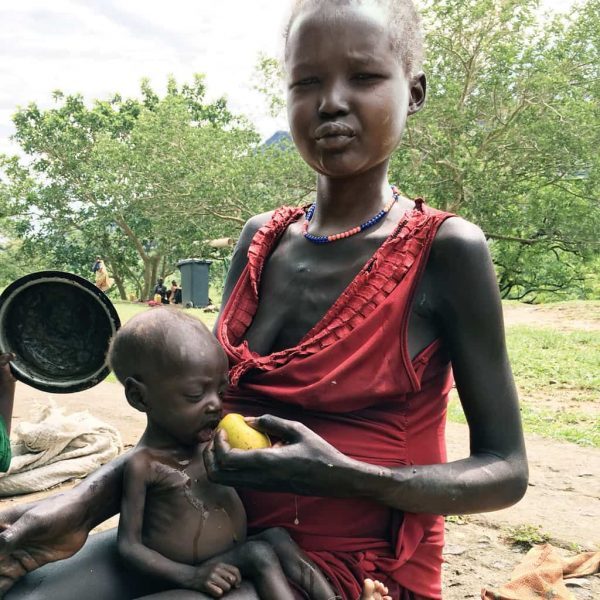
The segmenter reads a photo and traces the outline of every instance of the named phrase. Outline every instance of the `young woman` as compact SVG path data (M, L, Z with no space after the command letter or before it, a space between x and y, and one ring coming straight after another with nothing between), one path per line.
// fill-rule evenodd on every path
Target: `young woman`
M293 139L303 158L317 173L316 203L307 209L285 208L249 220L241 235L226 286L223 311L215 330L230 360L230 384L224 408L256 417L255 426L285 442L272 450L245 452L230 449L224 436L216 438L205 454L210 479L240 489L251 529L283 526L328 578L342 599L355 600L367 576L384 582L392 598L440 599L444 515L496 510L520 500L527 486L527 466L517 398L506 352L498 287L484 236L476 226L399 195L387 180L388 161L401 139L407 117L422 109L427 83L420 69L421 41L419 19L410 0L308 0L296 2L287 35L285 60L288 80L288 114ZM84 541L90 527L117 510L113 497L119 497L122 459L66 495L5 516L3 568L7 586L27 570L75 551ZM30 591L39 581L28 578L7 598L68 597L69 585L87 585L85 597L133 598L140 589L118 577L110 561L115 552L113 537L89 542L82 554L46 576L34 593ZM463 460L445 463L444 423L452 374L470 427L471 454ZM112 587L109 595L100 596L100 583L90 591L88 570L100 571ZM255 591L245 587L234 598L257 598ZM174 591L164 598L202 597Z

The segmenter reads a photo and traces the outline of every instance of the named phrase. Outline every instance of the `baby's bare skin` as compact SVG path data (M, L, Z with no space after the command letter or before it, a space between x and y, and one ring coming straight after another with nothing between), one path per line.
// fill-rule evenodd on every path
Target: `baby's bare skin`
M245 540L246 521L243 507L239 498L233 489L210 482L207 478L202 457L203 445L199 445L193 456L189 457L169 451L138 447L132 459L132 472L142 474L142 483L146 488L146 499L144 508L143 539L145 545L178 562L196 565L229 550L237 543Z
M327 600L336 595L326 579L301 551L285 531L272 528L246 540L246 512L235 490L209 481L204 460L206 445L213 436L222 415L221 395L227 384L227 359L217 341L199 321L181 312L162 308L159 312L143 313L130 320L113 339L109 354L111 365L124 386L126 397L131 406L147 414L147 428L124 468L122 501L118 535L118 549L123 559L136 570L158 578L176 588L193 591L197 598L220 597L240 588L242 578L252 581L261 599L293 600L295 596L285 575L307 591L312 600ZM306 566L312 575L305 581Z

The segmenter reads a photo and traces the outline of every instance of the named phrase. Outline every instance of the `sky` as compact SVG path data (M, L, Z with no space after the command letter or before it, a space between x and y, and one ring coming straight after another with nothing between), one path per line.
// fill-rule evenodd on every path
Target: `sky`
M124 96L138 96L140 79L147 77L156 90L162 92L170 74L180 83L191 80L194 73L205 73L209 99L225 95L232 110L244 114L254 123L265 138L278 129L286 129L285 117L274 119L268 116L265 101L253 88L253 76L260 52L275 57L281 55L282 33L289 8L288 0L120 0L0 0L0 152L15 153L18 147L8 139L14 131L11 118L17 108L33 101L43 108L52 106L51 91L59 89L67 94L80 93L88 100L109 98L115 91ZM564 10L574 0L543 0L547 8Z

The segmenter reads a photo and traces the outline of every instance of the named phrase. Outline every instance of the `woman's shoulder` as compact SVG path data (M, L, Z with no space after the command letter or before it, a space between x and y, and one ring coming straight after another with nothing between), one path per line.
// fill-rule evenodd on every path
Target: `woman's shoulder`
M440 226L432 244L427 269L436 290L436 296L443 306L453 305L457 309L471 306L473 302L487 302L498 294L495 272L485 234L478 226L459 217L454 216L445 220Z
M274 229L286 228L290 221L296 218L298 213L301 209L297 207L283 206L273 210L258 214L247 220L243 228L238 241L238 247L243 250L249 247L257 232L270 223Z
M255 215L248 219L244 225L241 232L238 244L244 244L249 245L254 236L258 230L269 222L273 217L276 211L272 210L270 211Z
M452 215L444 220L439 227L434 238L431 250L433 259L454 262L463 260L466 256L486 254L486 256L489 252L486 237L480 227L460 217Z

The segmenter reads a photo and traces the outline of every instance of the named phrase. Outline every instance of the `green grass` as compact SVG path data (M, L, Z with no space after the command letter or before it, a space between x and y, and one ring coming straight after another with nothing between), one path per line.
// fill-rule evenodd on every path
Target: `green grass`
M583 331L566 332L522 326L514 326L507 329L507 345L515 377L522 393L529 395L543 390L551 395L554 389L571 391L571 400L579 402L600 401L600 332L596 331L587 332Z
M560 440L568 441L587 446L600 447L600 341L600 331L589 332L581 331L567 332L523 326L507 327L507 346L520 397L522 418L525 431ZM458 399L454 393L449 408L449 419L456 422L466 422Z
M582 446L600 447L600 427L598 413L592 415L577 411L557 411L529 405L526 398L521 395L521 416L525 432L532 433L559 440L572 442ZM448 416L450 421L461 423L467 423L458 398L453 395L449 405Z
M527 551L535 545L545 543L550 540L550 536L541 530L538 526L525 524L514 528L509 528L505 538L508 543L525 551Z

